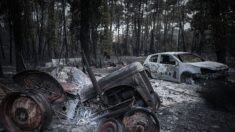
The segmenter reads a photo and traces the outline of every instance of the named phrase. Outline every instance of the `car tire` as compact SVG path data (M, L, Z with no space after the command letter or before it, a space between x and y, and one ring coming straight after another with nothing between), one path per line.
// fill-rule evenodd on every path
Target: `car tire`
M191 73L185 72L187 73L183 73L180 78L181 83L189 84L191 84L189 85L194 84L194 82L193 75Z

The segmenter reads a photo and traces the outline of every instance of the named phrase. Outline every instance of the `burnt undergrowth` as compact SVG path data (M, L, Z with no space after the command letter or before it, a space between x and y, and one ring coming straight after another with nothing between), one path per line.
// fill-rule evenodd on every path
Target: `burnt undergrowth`
M209 107L214 109L226 112L229 112L235 114L235 82L227 81L221 81L215 80L210 82L205 85L202 92L201 93L202 96L205 100Z

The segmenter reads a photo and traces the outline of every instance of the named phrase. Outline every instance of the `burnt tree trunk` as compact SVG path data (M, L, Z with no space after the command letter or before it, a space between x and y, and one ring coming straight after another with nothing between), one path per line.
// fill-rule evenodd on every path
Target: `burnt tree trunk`
M66 61L69 56L68 51L69 53L68 49L69 51L68 47L67 38L67 33L66 28L67 30L66 25L66 11L65 13L66 4L65 0L62 0L63 6L63 43L65 46L65 55Z
M181 20L180 24L181 34L182 41L183 51L186 52L186 48L184 36L184 23L185 19L184 21L185 17L184 15L185 9L184 10L185 6L183 5L181 13Z
M49 4L48 11L48 21L47 36L47 41L48 47L47 45L48 56L49 58L53 58L54 57L53 54L53 47L55 44L55 40L56 42L55 37L55 11L54 7L55 3L55 0L51 0Z
M141 20L143 15L142 14L144 13L141 13L142 2L140 0L139 6L138 4L139 8L138 6L139 10L138 8L137 22L137 35L136 33L137 37L136 40L137 38L136 43L136 51L135 51L137 56L141 55L140 54L141 44Z
M130 55L129 48L128 44L129 46L129 19L127 15L126 18L126 27L125 36L124 47L123 45L124 49L123 55Z
M9 55L10 63L11 65L13 63L12 56L13 51L12 53L13 45L13 41L12 28L11 18L8 16L8 20L9 30L9 41L10 45L9 50Z
M151 30L151 34L150 45L149 51L151 54L155 53L154 42L154 30Z
M225 37L225 28L223 27L224 23L223 25L223 19L221 17L221 9L220 4L218 1L214 3L211 8L212 22L212 29L214 37L215 50L216 50L217 61L222 63L226 63L226 50L225 46L226 48Z
M90 44L90 18L89 14L90 16L90 10L89 12L91 3L89 0L81 0L81 24L80 37L81 45L82 49L85 54L87 58L88 63L91 64L90 53L90 48L89 50Z
M5 54L3 44L1 39L1 35L0 38L0 42L1 54L2 58L5 59Z
M10 14L12 21L13 25L13 29L15 44L15 53L16 67L16 71L19 72L25 70L25 67L23 62L22 51L23 40L22 37L22 10L21 1L19 0L9 0L8 2L11 12L10 10L11 14Z
M3 73L1 61L0 62L0 78L4 77L4 74Z
M162 43L163 47L163 51L166 52L167 48L167 42L168 36L167 38L168 34L168 24L169 20L168 16L166 12L168 9L168 7L166 3L164 5L165 14L163 20L164 18L163 22L164 20L164 26L163 41L163 45Z
M44 37L43 39L44 33L44 11L45 5L43 1L40 1L41 15L39 32L38 41L39 41L38 44L38 59L41 60L42 60L41 56L42 58L43 47L44 43L43 42Z

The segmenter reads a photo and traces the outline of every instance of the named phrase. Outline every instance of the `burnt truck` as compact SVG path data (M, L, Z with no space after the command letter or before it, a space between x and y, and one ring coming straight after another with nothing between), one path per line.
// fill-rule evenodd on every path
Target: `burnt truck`
M144 68L139 62L135 62L120 69L104 77L97 81L94 78L94 76L89 74L92 83L83 85L88 77L81 71L77 69L76 72L70 70L76 78L67 77L73 82L62 82L49 74L41 71L31 70L26 71L16 74L13 78L14 82L16 82L18 91L10 93L5 97L1 103L0 108L1 123L6 131L40 131L46 128L59 107L63 110L67 109L62 102L75 99L79 100L79 104L83 104L85 105L94 102L99 105L99 109L92 115L97 115L100 113L105 113L95 119L100 121L97 131L100 132L134 132L138 131L147 132L151 132L160 131L159 123L155 113L160 105L160 100L158 94L153 90ZM78 85L72 84L75 80Z

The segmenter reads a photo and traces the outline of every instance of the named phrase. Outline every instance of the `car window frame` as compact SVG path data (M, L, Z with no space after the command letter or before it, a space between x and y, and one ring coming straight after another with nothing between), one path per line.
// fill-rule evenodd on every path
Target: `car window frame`
M203 57L196 54L191 53L187 53L187 54L195 56L201 59L202 61L199 62L203 62L207 60L203 58ZM191 62L186 62L182 61L182 58L178 55L182 55L183 54L179 54L174 56L181 62L184 63L189 63Z
M155 55L154 55L149 58L149 62L156 63L160 62L159 61L159 55L157 54ZM156 62L152 61L151 57L152 59L154 57L157 56L157 61Z
M172 55L165 54L161 54L163 55L160 55L158 59L159 63L160 64L165 65L169 65L176 66L178 62ZM168 56L174 60L175 62L175 64L173 64L161 63L161 60L162 56Z

